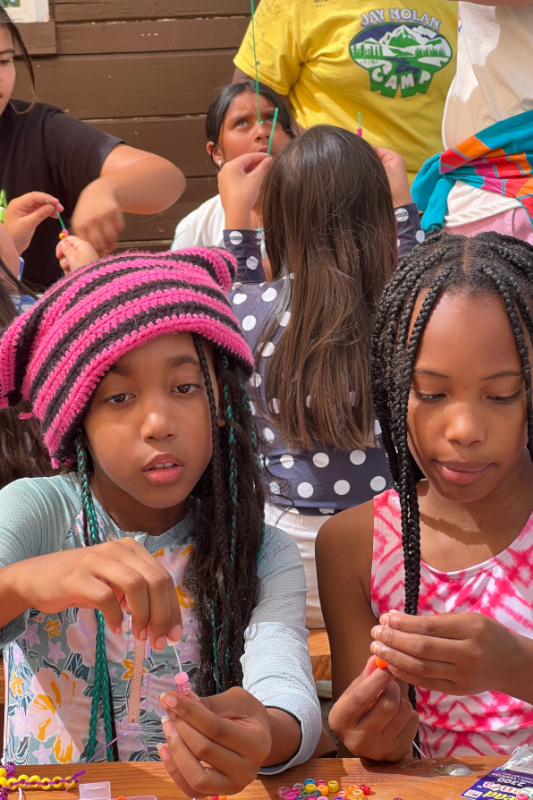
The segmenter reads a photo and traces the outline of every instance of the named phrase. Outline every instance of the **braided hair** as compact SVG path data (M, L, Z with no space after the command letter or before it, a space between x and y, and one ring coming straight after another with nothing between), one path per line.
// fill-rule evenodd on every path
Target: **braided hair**
M215 371L220 387L220 411L217 406L203 341L198 335L192 334L202 370L210 410L213 450L211 461L192 493L192 508L195 542L185 576L185 583L195 600L199 630L199 666L195 678L195 692L203 696L219 693L242 683L241 657L244 650L244 633L259 597L258 565L265 531L263 513L264 497L257 454L257 434L246 387L246 375L242 369L217 350L213 349ZM115 737L114 717L104 638L104 619L97 610L96 660L87 759L94 754L99 703L102 703L106 740L110 741ZM76 440L77 466L81 487L85 545L98 544L101 540L90 484L91 465L82 432ZM108 761L119 756L108 751Z
M519 352L526 389L528 449L533 461L533 420L531 378L528 345L533 343L533 247L525 242L493 232L482 233L470 239L440 232L416 247L407 259L403 261L386 287L381 300L375 325L372 350L372 372L373 398L395 488L399 495L405 572L405 613L417 615L420 575L420 527L417 482L424 477L409 450L407 434L407 409L414 367L420 341L436 303L446 293L489 294L501 298L507 314ZM424 298L416 320L412 321L414 305L422 293ZM411 685L408 693L415 706L415 691Z

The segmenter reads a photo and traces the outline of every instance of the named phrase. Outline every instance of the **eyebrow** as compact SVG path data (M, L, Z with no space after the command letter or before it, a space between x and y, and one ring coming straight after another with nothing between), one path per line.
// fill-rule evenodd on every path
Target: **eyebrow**
M0 51L0 57L1 55L10 54L15 54L15 50L12 48L11 48L4 50Z
M486 381L491 380L508 377L523 377L522 371L505 370L485 377L482 380ZM413 374L416 376L429 376L444 379L449 379L449 376L437 372L432 370L422 369L416 369Z
M192 356L175 356L167 359L167 366L172 367L178 367L185 364L189 364L199 368L201 367L200 362ZM109 372L121 376L127 376L131 374L131 369L126 365L121 365L117 362L110 367Z

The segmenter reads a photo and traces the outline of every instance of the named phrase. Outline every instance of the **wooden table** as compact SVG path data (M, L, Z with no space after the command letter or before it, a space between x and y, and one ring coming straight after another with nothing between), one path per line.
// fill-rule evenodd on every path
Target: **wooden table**
M438 776L424 777L415 777L405 774L399 765L361 763L358 759L316 759L280 775L262 778L253 782L244 792L235 796L244 800L277 800L277 788L281 785L291 785L308 777L327 780L336 779L342 785L368 783L372 788L371 800L393 800L398 797L404 800L458 800L462 792L472 784L477 777L504 763L505 758L491 757L457 759L462 763L469 764L474 770L473 774L461 777ZM115 764L89 764L83 783L110 780L113 798L122 795L132 797L144 794L153 794L160 800L174 800L185 797L168 777L164 767L161 763L131 762ZM78 797L78 791L50 791L45 794L41 791L26 791L27 800L71 800ZM37 766L24 769L27 774L38 774L42 777L66 776L75 772L80 767L70 766L68 772L57 766ZM9 794L10 800L15 800L16 794ZM17 768L16 774L22 774L22 768Z
M329 641L327 633L325 629L311 629L308 638L308 645L311 659L314 681L320 681L331 680L331 659Z

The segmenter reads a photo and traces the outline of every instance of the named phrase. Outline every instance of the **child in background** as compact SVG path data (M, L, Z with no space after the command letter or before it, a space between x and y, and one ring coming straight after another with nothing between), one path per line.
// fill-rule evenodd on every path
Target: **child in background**
M14 482L0 492L0 634L7 677L5 759L20 764L49 762L63 764L86 760L116 733L130 733L118 741L114 758L153 761L160 754L179 787L188 794L232 794L242 790L261 768L274 772L311 757L322 731L304 628L305 582L297 547L282 533L263 524L263 492L255 454L256 434L245 385L254 363L226 297L234 275L234 263L220 250L155 255L130 253L85 267L53 286L30 310L15 320L0 339L0 404L13 405L23 398L30 402L54 464L71 469L68 475ZM135 639L146 641L139 723L128 723L128 705ZM171 693L178 664L168 641L174 642L199 699ZM158 700L161 692L166 713L162 730ZM224 728L223 740L213 741Z
M2 157L0 161L0 213L12 199L34 190L51 193L64 204L64 220L67 228L89 242L102 255L113 249L124 226L123 213L150 214L167 209L185 190L185 178L176 166L161 157L126 145L119 139L65 114L57 107L37 102L29 103L12 98L15 81L15 46L19 50L30 74L33 90L35 85L31 62L18 30L0 4L0 140L2 144ZM54 254L60 228L57 220L45 219L39 226L28 249L24 253L26 283L45 288L62 275Z
M43 445L36 421L31 419L20 419L18 415L29 412L28 404L22 401L16 407L0 409L0 489L19 478L53 474L49 456ZM15 278L4 262L14 255L15 264L18 260L14 245L4 228L0 223L0 337L3 331L18 314L32 306L36 300L35 295Z
M218 94L208 110L206 118L206 148L209 158L219 170L228 162L247 153L267 152L275 111L279 111L271 147L273 157L294 137L289 112L276 93L262 84L258 84L259 98L259 107L262 123L258 120L256 86L255 81L247 80L242 83L225 86ZM224 246L224 212L219 194L205 202L197 209L180 221L176 229L172 249L207 246ZM252 214L253 229L263 229L261 199L257 198Z
M340 514L323 526L316 545L321 599L331 645L334 697L338 699L330 714L330 724L351 754L395 762L408 754L417 730L424 756L509 755L519 746L533 743L533 693L530 667L533 656L533 417L531 387L531 349L533 341L533 246L496 233L484 233L470 239L443 233L431 237L404 261L383 293L374 333L373 356L374 399L395 486L370 502ZM389 668L377 669L375 656L387 662ZM374 655L367 662L368 645Z
M370 389L370 357L372 324L381 293L396 264L398 234L405 254L414 244L419 223L417 209L411 204L405 164L395 152L381 150L378 154L363 138L334 126L316 126L286 146L273 162L261 153L244 156L225 165L218 179L226 217L225 244L238 260L239 270L231 301L248 341L256 356L257 372L252 379L253 402L267 447L268 470L263 477L272 495L266 517L291 534L299 546L307 573L307 627L324 628L318 596L314 546L317 533L327 516L372 498L390 483L384 449L377 447ZM267 285L251 216L265 177L264 200L265 241L270 260L271 282ZM292 513L286 513L290 505L281 495L293 502ZM386 177L390 171L394 197Z

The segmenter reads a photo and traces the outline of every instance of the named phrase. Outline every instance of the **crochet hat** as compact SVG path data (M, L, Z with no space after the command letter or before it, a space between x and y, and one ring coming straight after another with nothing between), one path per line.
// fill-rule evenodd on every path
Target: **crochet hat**
M235 262L225 250L213 248L161 253L131 252L105 259L81 269L52 286L34 306L15 320L0 338L0 408L16 404L23 398L30 402L34 415L39 421L44 442L55 462L69 462L74 456L74 441L95 389L113 364L125 354L159 336L181 332L196 333L210 342L241 367L247 377L253 372L253 356L244 338L227 297L235 272Z

